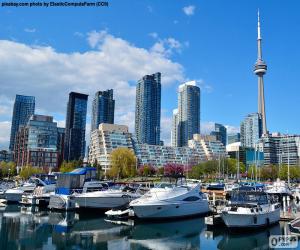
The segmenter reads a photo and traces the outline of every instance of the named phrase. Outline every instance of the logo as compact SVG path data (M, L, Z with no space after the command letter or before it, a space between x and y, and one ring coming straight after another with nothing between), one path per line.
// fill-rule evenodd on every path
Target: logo
M298 246L298 240L297 236L291 235L273 235L269 237L269 247L272 248L297 248Z

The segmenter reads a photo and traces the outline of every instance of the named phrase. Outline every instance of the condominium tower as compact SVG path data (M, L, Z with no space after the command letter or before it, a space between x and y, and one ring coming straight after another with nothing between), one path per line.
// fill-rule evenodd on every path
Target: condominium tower
M83 159L85 155L85 139L86 121L87 107L88 95L83 94L79 93L71 92L69 95L69 99L67 107L66 126L65 130L64 153L64 159L68 161L72 160L76 160Z
M221 124L217 123L215 123L215 127L214 131L211 132L211 136L212 135L216 136L216 139L221 142L225 147L227 143L227 131L226 127Z
M30 116L34 114L35 110L35 97L32 96L16 95L13 111L12 123L11 127L10 142L9 148L12 152L14 150L15 138L20 126L22 126L26 125L29 120Z
M99 124L104 123L112 124L114 123L114 119L115 101L113 98L113 89L108 89L110 90L96 92L92 105L92 112L91 131L92 131L98 128Z
M258 142L262 134L262 123L261 114L257 113L254 113L247 115L243 121L241 122L240 131L241 141L241 145L245 147L250 147L255 148L258 144Z
M135 123L135 132L137 139L139 143L145 143L153 145L160 145L160 127L161 105L161 73L160 72L150 75L146 75L138 81L136 89L136 100Z
M193 139L193 134L200 134L200 88L196 85L196 81L190 81L184 83L179 86L178 93L178 136L177 134L178 140L178 146L188 146L188 140Z

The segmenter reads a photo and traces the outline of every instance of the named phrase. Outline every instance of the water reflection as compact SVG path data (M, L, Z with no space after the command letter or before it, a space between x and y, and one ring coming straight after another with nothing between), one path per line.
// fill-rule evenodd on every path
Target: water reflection
M102 214L92 214L89 212L80 213L72 212L64 213L47 211L36 208L30 208L11 205L0 209L0 249L83 249L153 249L157 250L162 249L220 249L224 250L231 249L240 249L244 250L253 249L268 249L268 235L288 233L286 223L278 224L266 230L262 230L254 233L232 234L222 227L209 231L204 224L204 218L198 218L183 220L149 223L135 222L133 227L131 221L124 223L113 223L106 221Z

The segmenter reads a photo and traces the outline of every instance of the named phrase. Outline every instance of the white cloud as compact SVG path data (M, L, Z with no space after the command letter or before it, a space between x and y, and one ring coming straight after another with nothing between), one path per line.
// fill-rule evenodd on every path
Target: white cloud
M36 31L36 29L34 28L25 28L24 31L28 33L35 33Z
M167 38L163 39L159 39L157 35L157 39L158 41L152 46L151 51L156 53L164 55L166 57L168 57L175 53L173 52L180 53L181 53L183 48L189 46L189 44L188 42L184 42L183 44L174 38L172 37Z
M172 117L166 116L162 110L161 125L161 140L165 141L164 142L164 145L171 145L171 137L172 121Z
M214 130L215 126L215 122L209 121L203 121L205 122L201 122L201 134L210 134L210 132ZM229 125L223 125L225 126L227 130L227 134L237 133L240 132L240 128L235 126Z
M200 126L201 134L208 135L206 134L210 134L210 132L214 130L215 124L215 122L209 121L210 122L204 121L202 121Z
M240 127L233 126L229 125L225 125L225 126L227 129L227 134L233 134L241 132L240 131Z
M194 15L196 7L193 5L188 5L190 6L186 6L183 8L183 12L188 16Z
M95 48L102 43L105 37L110 36L107 32L108 31L103 30L99 32L98 32L94 30L90 32L86 35L88 35L87 39L88 43L91 47L91 48Z
M10 136L11 124L11 122L7 121L0 121L0 149L4 149L2 148L8 149Z
M4 95L0 95L0 114L1 116L5 116L7 117L11 115L12 115L13 104L13 100L11 100L7 97Z
M213 91L213 87L211 85L206 83L203 79L199 79L195 81L198 83L197 84L200 88L202 92L207 93L211 93Z
M12 104L16 94L32 95L36 97L36 109L42 114L54 115L62 120L65 115L68 93L72 91L89 94L90 103L96 91L113 88L116 102L115 122L128 124L133 133L135 101L135 82L146 74L151 74L158 71L162 72L162 85L166 85L181 82L185 79L182 65L173 61L163 53L159 53L143 48L136 47L125 40L114 36L105 31L91 31L88 36L88 42L94 50L87 51L83 53L61 53L49 46L30 46L16 42L4 40L0 40L0 52L1 56L0 67L0 87L1 91L0 102L0 122L11 120ZM175 48L179 46L176 42L171 40L169 44Z

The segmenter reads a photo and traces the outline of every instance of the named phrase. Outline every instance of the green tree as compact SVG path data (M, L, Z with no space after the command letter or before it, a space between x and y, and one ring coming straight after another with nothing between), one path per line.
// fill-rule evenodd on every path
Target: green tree
M98 179L101 179L103 175L103 173L102 166L98 163L97 159L94 159L92 166L97 169L97 175Z
M75 161L69 161L71 162L63 161L60 167L60 172L65 173L65 172L69 172L73 171L76 167L77 165Z
M25 165L27 166L22 167L21 171L19 175L24 179L28 179L31 176L35 174L43 173L43 170L37 167L33 167L29 165Z
M268 180L272 180L272 181L276 179L278 176L278 167L274 165L270 165L268 166L264 166L260 168L260 177L263 179Z
M113 150L110 156L111 158L111 169L108 174L112 177L117 178L121 178L132 177L136 176L136 158L132 150L131 150L127 148L118 148L114 150Z
M2 161L1 163L0 161L0 168L1 176L4 177L8 177L16 175L16 164L13 162L6 162Z

